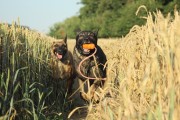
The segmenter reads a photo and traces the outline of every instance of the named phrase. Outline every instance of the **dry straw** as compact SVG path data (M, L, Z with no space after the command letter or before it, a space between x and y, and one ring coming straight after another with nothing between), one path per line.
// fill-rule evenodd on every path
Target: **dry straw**
M111 93L111 97L107 97L103 98L101 102L88 113L87 119L95 120L102 119L100 120L127 119L161 119L178 120L180 117L179 112L180 114L180 53L179 55L180 47L180 31L178 27L180 26L180 15L176 10L173 17L169 15L165 18L160 11L158 11L154 13L146 13L149 15L146 17L142 17L148 20L146 24L142 26L135 25L125 37L115 43L111 49L111 55L108 55L108 75L107 83L105 88L107 93Z
M101 100L99 104L94 105L90 103L87 119L93 120L134 119L169 119L178 120L180 117L180 60L180 31L178 27L180 26L180 14L175 10L173 17L169 15L165 18L159 11L152 13L147 12L147 17L143 16L142 18L147 20L146 24L142 26L135 25L126 36L118 40L109 39L108 43L104 41L99 41L99 43L107 43L101 45L108 57L107 81L103 90L101 88L99 93L97 93ZM7 24L0 24L0 82L0 119L14 119L15 116L18 119L62 119L61 113L66 111L67 104L63 97L63 92L59 86L54 87L50 86L52 82L48 75L51 71L48 66L49 58L50 44L54 39L14 24L10 26ZM73 46L70 43L69 47L72 51Z

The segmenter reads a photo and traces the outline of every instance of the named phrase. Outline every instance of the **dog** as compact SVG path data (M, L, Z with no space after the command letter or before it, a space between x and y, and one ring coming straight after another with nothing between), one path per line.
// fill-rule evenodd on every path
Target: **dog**
M96 99L95 96L95 91L98 87L102 87L104 83L104 80L98 79L100 78L106 78L106 68L104 68L104 66L107 61L106 56L102 49L97 45L98 37L98 31L92 32L94 31L81 31L77 33L76 37L76 41L73 53L74 63L76 71L76 75L79 82L80 90L80 95L84 100L88 102L91 101L98 101L97 97ZM95 47L94 49L89 49L83 48L83 45L87 44L96 46ZM97 50L93 57L91 57L82 63L82 65L80 66L79 65L83 59L84 59L91 55L95 52L95 48ZM88 86L89 86L87 91L85 94L85 87L84 89L85 84L83 83L87 80L88 82ZM97 78L97 79L91 79L93 78ZM80 67L80 71L79 68L79 66ZM83 77L86 76L88 77Z
M66 88L68 92L68 93L72 93L73 79L74 81L75 75L75 70L74 66L72 53L68 50L67 41L67 34L66 36L63 40L53 41L53 43L51 47L51 64L50 62L52 73L52 77L55 79L62 80L66 80Z

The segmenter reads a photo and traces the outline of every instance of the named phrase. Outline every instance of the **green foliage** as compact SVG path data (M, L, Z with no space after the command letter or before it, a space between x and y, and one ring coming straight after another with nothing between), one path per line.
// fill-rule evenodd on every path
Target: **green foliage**
M62 87L58 86L61 90L57 88L52 86L52 79L50 76L51 70L49 67L49 58L50 44L48 41L53 39L51 38L32 31L27 28L24 28L19 25L11 24L13 25L3 24L0 23L0 119L15 119L26 120L35 119L33 120L41 119L45 119L51 117L56 117L61 118L61 116L57 114L63 111L65 102L64 98L64 92L62 92ZM57 90L59 94L57 98L56 97ZM58 98L58 103L56 102ZM56 109L55 111L54 106Z
M56 23L52 28L51 26L49 35L56 38L64 38L65 34L68 34L68 37L74 37L76 32L79 31L81 23L80 19L78 17L74 16L74 17L66 19L63 23Z
M81 0L81 4L83 4L83 6L80 10L80 15L78 16L69 18L63 22L57 23L50 29L50 31L49 35L53 36L57 38L62 38L62 34L61 36L62 31L67 33L70 38L74 38L76 34L76 31L80 29L83 30L90 30L99 29L99 37L107 38L108 37L118 37L125 36L134 25L143 25L146 21L138 16L147 16L147 12L141 10L137 17L135 14L137 10L141 5L145 5L147 8L148 12L156 11L157 9L162 11L165 15L170 12L173 13L175 5L177 9L180 9L180 4L179 0Z

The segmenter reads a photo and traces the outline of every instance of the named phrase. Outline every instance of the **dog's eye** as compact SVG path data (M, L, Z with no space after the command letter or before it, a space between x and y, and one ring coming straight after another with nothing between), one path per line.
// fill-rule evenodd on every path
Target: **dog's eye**
M68 47L65 45L63 45L62 48L65 49Z
M83 36L79 36L79 39L83 39L85 37Z
M55 47L59 47L56 43L54 46Z
M56 49L55 48L54 53L57 53L58 50Z
M94 36L90 36L91 39L94 39Z

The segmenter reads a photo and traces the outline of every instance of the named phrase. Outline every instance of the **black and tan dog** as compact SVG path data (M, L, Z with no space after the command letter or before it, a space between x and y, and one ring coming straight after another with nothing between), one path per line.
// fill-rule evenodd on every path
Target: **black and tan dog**
M106 70L104 67L104 65L106 62L107 61L106 56L103 51L97 44L98 37L97 39L98 32L86 31L82 31L78 33L76 37L76 43L74 48L73 55L76 72L77 77L79 81L80 90L80 94L83 99L87 101L95 100L96 101L94 98L94 93L96 89L104 84L104 81L98 78L104 78L106 77ZM79 69L79 65L84 58L93 54L95 50L96 47L97 52L95 53L94 57L90 57L90 58L84 61L80 67L80 71ZM84 82L87 80L89 84L88 90L85 93ZM82 46L90 44L88 45L94 45L95 47L93 48L85 48ZM98 79L90 79L92 78L96 78ZM88 77L83 77L86 76Z
M67 43L67 35L63 40L59 41L53 41L52 47L51 50L51 63L50 63L52 71L52 77L55 79L62 80L66 80L66 88L68 91L68 93L71 93L72 91L73 80L75 77L75 71L73 63L73 58L72 53L68 50Z

